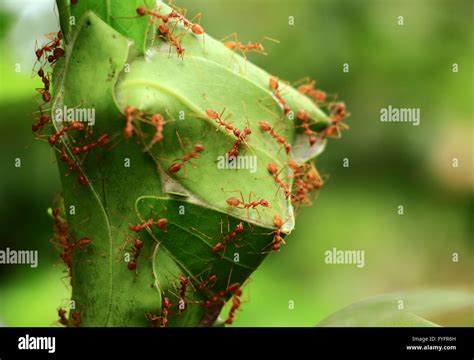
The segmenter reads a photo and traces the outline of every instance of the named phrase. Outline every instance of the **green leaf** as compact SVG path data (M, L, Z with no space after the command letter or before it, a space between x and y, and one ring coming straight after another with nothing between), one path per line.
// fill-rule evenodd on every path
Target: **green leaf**
M322 129L328 125L328 118L314 103L280 80L281 92L293 112L285 116L281 105L269 88L270 75L207 35L195 35L178 25L186 51L184 59L178 57L165 41L156 35L156 22L150 16L136 17L136 7L143 4L139 1L80 1L72 8L67 1L58 0L62 28L66 42L66 56L57 62L53 77L54 89L53 114L64 106L94 109L96 122L85 134L67 133L62 140L65 154L79 164L79 171L72 175L60 155L63 146L57 147L59 169L62 175L64 203L73 239L90 238L93 244L74 250L72 273L73 299L80 314L83 326L147 326L149 314L163 318L162 306L165 296L172 304L168 317L170 326L212 326L222 306L222 300L204 307L208 300L220 293L226 293L222 298L229 299L228 286L234 283L242 285L270 252L275 233L274 216L279 215L284 221L281 231L282 238L294 228L293 208L280 186L266 170L270 160L282 170L278 178L291 189L292 177L286 164L290 156L300 161L307 161L322 152L326 142L321 138L312 148L294 122L294 112L302 109L309 113L314 129ZM247 128L252 131L238 149L245 166L236 169L224 157L238 138L206 115L208 108L231 116L225 120L241 131ZM133 105L144 115L133 123L136 130L133 138L124 138L124 109ZM130 226L160 217L169 220L166 232L152 225L138 234L131 231ZM165 117L163 141L150 146L157 129L147 119L158 112ZM294 154L286 154L283 145L258 126L260 120L268 121L281 138L294 146ZM96 141L103 134L109 134L110 142L83 155L74 155L73 148ZM137 239L144 242L136 271L130 271L124 258L136 251L131 247ZM199 142L205 147L177 173L169 172L170 166L192 152ZM225 239L241 222L245 230L226 243L225 255L213 251L213 246ZM266 199L270 207L255 203L254 208L234 208L226 202L232 197L248 202ZM180 275L190 279L185 293L186 310L179 309ZM210 276L216 276L212 286L200 288L200 284ZM82 173L87 180L87 186L80 186L75 178ZM169 13L171 8L161 3L158 12ZM55 120L54 129L59 132L65 124Z
M273 217L275 213L287 214L285 218L292 216L288 211L290 205L281 190L277 193L278 187L266 169L268 162L273 161L280 169L284 168L287 156L281 145L254 125L258 119L264 118L267 112L261 107L253 105L255 99L264 98L269 95L253 83L214 63L201 58L187 58L186 62L157 53L152 58L145 60L140 59L132 62L130 73L125 75L117 88L117 99L122 108L133 105L146 112L155 113L186 114L184 120L177 119L165 126L163 146L154 146L150 153L160 166L160 171L165 173L175 160L192 151L194 144L191 139L202 133L200 141L205 145L205 150L192 166L186 165L185 174L180 173L172 178L180 183L189 194L198 198L210 208L214 208L267 227L273 228ZM237 140L234 135L206 116L205 109L214 109L220 112L225 107L227 114L233 114L228 121L239 129L249 128L253 130L247 142L248 150L243 150L238 154L249 156L245 161L254 161L254 169L224 169L230 164L223 158ZM227 199L233 196L241 197L237 188L247 201L251 191L254 195L251 200L267 199L273 208L247 211L233 208L226 203ZM294 133L294 126L285 126L277 118L271 123L282 128L281 136L286 137L290 143ZM186 141L185 147L181 148L177 136ZM244 182L238 180L246 178Z
M157 281L157 287L164 293L169 294L176 313L179 300L178 294L179 286L178 279L180 274L190 278L192 283L188 288L186 295L188 306L184 316L170 316L170 325L181 326L192 325L198 323L212 324L218 313L210 314L211 318L205 317L206 313L203 302L220 291L225 291L230 284L235 283L243 284L254 270L258 267L270 250L271 240L268 235L268 229L257 227L243 221L244 231L226 244L225 251L217 253L212 252L212 247L223 240L226 235L230 234L241 221L222 212L211 210L205 207L180 200L145 196L137 200L136 208L142 220L149 219L150 213L157 214L168 219L168 226L165 233L155 227L151 227L151 235L159 243L154 254L154 271ZM211 287L199 290L199 285L210 276L216 276L216 280Z
M380 296L368 299L348 306L338 311L319 322L316 326L325 327L410 327L441 326L431 321L443 318L443 314L447 314L460 311L464 311L468 316L472 317L474 312L472 306L474 302L474 294L462 291L432 290L425 290L406 293L398 293ZM402 303L403 308L400 308Z
M125 250L131 248L133 239L128 229L128 222L138 222L133 204L142 193L159 193L161 184L156 174L155 166L135 144L123 142L112 151L97 151L82 160L82 171L87 177L89 185L84 187L78 184L73 174L66 176L68 168L58 159L63 181L63 194L72 236L76 240L86 236L92 240L92 244L84 249L79 248L74 251L72 274L73 299L81 316L83 326L144 326L148 324L144 313L161 305L159 290L149 286L154 284L151 261L141 261L138 275L128 269L124 259ZM129 44L127 40L104 23L92 13L87 13L79 24L75 40L69 44L59 88L53 106L53 112L64 105L74 107L95 108L96 116L95 134L121 132L122 126L118 119L120 114L114 101L113 88L119 73L127 59ZM144 257L151 257L154 243L146 242L143 251ZM70 149L73 144L71 139L65 145L68 156L75 158ZM123 165L126 158L130 159L131 167L127 168ZM56 131L63 127L63 123L55 122ZM70 206L75 206L75 215L69 215ZM141 179L140 187L136 187L136 176ZM89 49L95 49L93 58Z

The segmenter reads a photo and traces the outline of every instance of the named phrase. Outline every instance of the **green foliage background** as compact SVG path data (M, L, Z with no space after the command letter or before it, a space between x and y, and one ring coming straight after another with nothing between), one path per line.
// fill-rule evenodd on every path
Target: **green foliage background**
M473 56L473 5L466 1L402 1L395 4L388 1L239 1L200 1L180 1L190 14L203 11L202 25L207 32L218 39L236 31L242 41L258 41L266 36L279 39L281 44L266 43L269 56L250 55L251 60L268 71L288 80L296 80L307 75L319 80L320 87L346 101L352 116L348 121L352 130L345 133L343 141L332 141L317 163L321 173L331 175L313 207L300 210L296 228L280 253L271 255L255 273L244 294L243 312L239 312L236 326L311 326L342 307L367 297L399 291L407 292L430 288L473 290L472 273L474 269L473 208ZM40 249L40 266L36 269L20 266L0 266L0 326L50 326L56 319L56 309L68 299L69 290L60 279L64 274L55 250L48 241L51 235L51 221L46 212L60 186L59 175L48 145L32 139L30 113L35 110L34 88L40 86L40 80L30 78L35 38L41 41L40 34L58 30L52 2L49 13L39 20L40 26L36 27L24 15L18 16L6 8L0 8L0 115L2 119L0 202L0 248ZM333 266L324 264L324 251L334 248L366 250L366 265L361 269L348 265ZM380 107L421 107L421 125L380 123L379 118ZM474 325L472 311L450 312L441 316L439 311L434 311L425 318L441 325ZM425 298L417 302L457 299L454 292L425 292ZM405 205L405 216L396 215L396 206ZM452 157L459 158L461 168L451 168ZM18 169L13 166L15 157L22 157L22 167ZM343 157L350 157L350 168L342 168ZM346 62L350 64L350 73L343 73L341 65ZM460 254L459 264L451 261L453 251ZM289 28L287 20L290 15L295 17L295 26ZM405 26L397 26L396 18L404 15ZM460 73L451 72L452 63L459 63ZM22 64L22 73L14 72L15 63ZM288 310L289 300L295 301L295 310Z

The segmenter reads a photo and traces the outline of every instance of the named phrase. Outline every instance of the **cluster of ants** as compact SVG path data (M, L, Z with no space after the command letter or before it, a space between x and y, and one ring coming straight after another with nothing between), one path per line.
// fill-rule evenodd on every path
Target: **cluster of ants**
M53 238L51 241L54 245L58 246L63 249L60 256L67 268L71 277L72 269L72 254L74 250L79 247L85 247L91 244L92 242L88 237L84 237L76 241L71 237L69 230L69 226L67 221L61 217L60 211L59 207L52 210L53 226Z
M44 87L35 89L42 94L43 103L39 105L39 116L36 121L32 126L33 133L39 138L41 138L40 134L43 129L51 120L50 115L43 113L43 106L51 101L52 97L50 91L50 76L45 74L44 68L48 63L52 68L57 61L65 55L65 51L61 47L62 33L59 32L54 35L50 34L46 35L51 41L34 51L38 62L41 64L37 74L42 80ZM65 124L60 130L55 132L48 137L48 143L57 150L56 145L63 142L64 135L72 131L79 132L87 132L88 130L84 124L79 121L73 121ZM76 173L77 182L82 185L87 185L88 181L81 169L80 162L68 155L63 143L60 153L60 160L65 163L69 169L69 173ZM105 133L100 136L97 140L80 146L74 146L71 150L74 155L85 154L94 149L106 145L110 139L109 135Z
M184 56L185 48L181 44L181 39L189 30L196 35L203 35L205 30L197 23L193 23L194 18L200 17L200 13L191 20L186 19L185 15L175 10L173 10L169 13L165 15L159 13L139 6L136 10L137 15L141 17L147 15L156 20L160 21L158 28L160 35L170 46L175 48L177 55L182 58ZM182 24L187 31L175 37L174 33L178 22ZM169 20L176 20L173 28L168 27Z
M176 305L181 313L187 309L187 302L192 300L187 297L187 293L192 285L190 278L179 274L179 287L175 286L178 293L176 295L178 299L177 303L173 304L169 298L165 296L162 297L161 311L159 315L148 313L146 314L146 318L150 321L153 327L159 326L162 327L166 327L169 322L169 316L171 313L171 309ZM227 286L227 288L216 293L207 300L199 303L210 312L215 313L216 309L218 312L226 302L225 299L227 296L231 296L232 305L227 316L223 323L230 325L236 320L236 313L241 304L242 288L240 284L236 282ZM199 291L203 291L214 286L217 280L217 275L211 275L194 287Z
M324 182L313 164L299 163L291 158L292 147L267 120L261 120L258 124L260 130L282 146L288 158L287 166L291 174L287 183L279 177L282 170L272 162L267 163L267 171L284 194L286 199L290 199L293 205L311 204L311 194L319 190ZM318 138L333 137L340 137L341 130L349 127L341 121L348 116L344 102L327 101L328 95L315 87L315 81L309 80L298 87L298 91L313 100L317 105L328 109L330 123L324 130L317 132L311 128L309 113L303 110L297 111L297 118L303 131L311 146L315 144ZM165 15L139 6L135 11L139 17L147 15L160 22L157 28L162 38L174 48L178 56L183 57L185 50L181 44L182 37L189 31L196 35L204 35L204 30L200 25L186 19L181 12L174 10ZM173 307L177 306L180 313L186 310L188 302L193 301L187 295L190 287L203 291L215 285L218 276L212 274L202 282L197 284L187 276L179 275L179 286L175 286L178 301L174 303L163 293L160 315L147 313L146 316L153 326L166 327L169 322L169 315L173 313ZM148 114L132 106L127 106L124 110L125 117L124 138L129 139L136 134L141 135L138 122L154 127L154 134L146 150L164 140L164 126L174 119L167 119L161 114ZM206 117L235 137L234 145L225 153L229 159L237 156L252 134L250 127L238 129L228 121L230 115L224 117L225 109L220 112L213 109L205 109ZM59 216L59 209L54 209L53 214L55 243L63 248L61 257L70 271L72 253L75 248L89 245L92 241L86 237L74 242L69 236L67 223ZM232 304L225 324L232 324L236 317L236 312L241 305L242 287L236 282L228 285L226 289L219 291L200 304L210 311L221 308L225 303L225 298L231 297ZM66 53L60 46L62 35L59 31L54 39L35 52L39 62L44 58L51 66ZM192 151L171 163L167 170L170 175L180 172L190 160L197 159L206 150L203 142L197 142ZM228 206L245 210L270 207L269 201L264 199L251 201L251 193L247 202L241 192L240 197L231 197L226 200ZM278 78L270 76L268 85L270 92L281 108L286 117L292 110L285 99L284 91ZM212 253L223 254L228 243L244 232L244 224L240 221L233 230L212 246ZM283 219L277 213L273 218L273 238L270 246L273 251L279 251L284 241L282 235ZM261 43L249 43L245 45L236 40L223 43L228 49L240 51L243 55L251 51L263 53L265 49ZM153 226L165 232L169 221L165 217L157 220L151 218L141 223L129 226L131 231L138 233ZM71 151L75 155L85 154L93 149L106 145L110 139L109 134L102 134L96 141L80 146L74 146ZM79 122L73 122L50 136L48 141L52 146L61 141L64 135L70 131L86 131L85 126ZM142 255L143 241L136 238L130 251L132 258L126 265L130 271L137 271L138 259ZM84 185L88 183L78 164L67 155L64 146L61 151L61 161L67 164L71 172L77 171L79 183ZM45 86L38 90L42 95L44 103L51 101L49 76L45 75L43 65L37 72ZM31 129L37 134L49 121L49 116L44 114L40 106L41 116ZM67 326L70 322L66 319L64 309L58 309L59 323ZM174 31L178 23L185 27L186 33L175 36ZM73 312L71 321L77 327L80 323L80 313ZM170 20L174 20L174 28L169 27Z
M168 325L168 317L172 308L177 305L180 313L186 310L188 302L193 300L189 299L187 295L191 286L202 292L214 286L217 280L217 275L211 275L196 286L192 285L189 277L179 275L179 281L180 285L176 288L177 292L176 296L178 300L174 305L168 296L167 298L163 293L161 311L160 315L149 313L145 314L152 326L157 326L164 327ZM209 299L200 304L207 309L219 309L225 304L225 297L230 295L232 298L232 305L228 317L225 321L226 324L231 324L236 318L236 313L241 303L240 298L242 294L242 289L238 283L232 283L224 290L219 291ZM159 218L156 220L150 218L142 223L128 226L131 231L138 233L153 226L162 231L166 231L168 223L167 218ZM219 253L225 250L226 245L244 231L243 221L236 225L233 231L224 236L222 240L212 247L212 253ZM127 266L129 270L136 270L138 265L138 258L142 255L143 241L139 239L135 239L131 251L132 257Z

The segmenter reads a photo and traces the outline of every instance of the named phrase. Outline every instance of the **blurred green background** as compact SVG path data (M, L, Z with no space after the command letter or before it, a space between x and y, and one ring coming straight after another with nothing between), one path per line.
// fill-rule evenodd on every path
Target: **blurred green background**
M342 307L365 298L397 291L406 292L423 289L474 290L473 178L473 1L401 1L363 0L359 1L229 0L182 0L177 5L188 8L189 14L203 13L202 24L207 33L219 39L236 31L241 42L260 41L265 37L277 38L281 44L266 42L268 55L250 54L248 59L284 79L292 81L308 76L318 80L318 86L345 101L352 116L348 120L351 130L344 133L342 140L332 140L317 162L320 172L330 177L312 207L301 209L295 230L280 253L271 255L250 279L236 326L311 326ZM52 223L46 211L60 189L59 175L49 145L35 139L31 133L32 113L37 109L34 89L41 86L40 80L31 76L35 41L44 42L42 35L59 29L53 1L2 1L0 9L0 73L1 159L0 248L39 249L40 267L0 265L0 326L50 326L55 324L57 307L67 302L69 291L58 253L48 241L52 234ZM380 109L388 106L421 108L421 125L416 127L408 123L382 123L379 119ZM352 265L326 265L323 252L333 248L365 250L365 267L360 269ZM473 314L428 319L445 325L474 325ZM22 168L14 168L14 158L21 158ZM404 205L405 215L397 215L397 205ZM459 158L459 168L452 168L452 158ZM459 263L452 262L453 251L459 253ZM404 26L397 25L397 16L404 16ZM295 26L288 26L288 16L294 16ZM344 62L350 65L349 74L342 71ZM343 158L349 158L350 167L342 167ZM452 72L453 63L459 64L459 73ZM290 300L295 302L294 310L287 307ZM15 64L21 64L21 72L15 72Z

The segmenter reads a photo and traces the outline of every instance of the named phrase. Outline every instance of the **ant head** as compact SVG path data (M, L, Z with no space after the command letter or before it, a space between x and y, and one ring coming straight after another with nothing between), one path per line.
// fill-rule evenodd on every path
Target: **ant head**
M163 35L169 34L169 27L167 25L161 24L158 27L158 28L160 32L160 33L165 34Z
M197 35L202 35L204 32L203 28L198 24L193 24L193 26L191 28L192 32Z
M142 16L144 16L147 12L147 10L146 9L142 7L138 7L136 10L137 15Z
M136 248L137 249L141 249L143 246L143 241L142 241L139 239L135 239L134 245Z
M153 114L151 118L152 123L157 124L158 124L164 121L164 119L162 115L160 114Z
M246 127L244 130L244 132L246 135L250 135L252 133L251 129L250 129Z
M172 304L170 300L168 299L170 298L164 297L162 301L162 305L164 308L168 308L172 306Z
M168 220L165 218L161 218L157 221L156 226L161 230L166 230L167 224L168 224Z
M290 144L286 143L285 146L285 150L288 155L290 153L292 148Z
M239 137L241 133L239 132L241 131L235 128L233 131L234 136Z
M131 116L135 112L136 108L130 105L126 107L124 111L126 116Z
M202 153L205 149L202 143L197 143L195 146L195 152L200 153Z
M240 222L236 227L235 231L238 233L239 233L243 232L244 228L243 222Z
M80 184L84 186L88 185L88 181L85 176L81 174L77 176L77 180Z
M278 90L279 85L278 80L278 78L274 77L270 77L269 82L270 89L275 91Z
M278 168L273 162L269 162L267 168L268 172L272 175L274 175L278 172Z
M222 243L221 242L217 243L217 244L213 246L212 251L215 253L219 252L223 250L224 250L225 245Z
M269 202L267 200L263 199L259 201L260 205L264 207L269 207Z
M305 122L308 120L308 116L307 112L303 110L299 110L297 114L297 118L302 121Z
M265 131L269 131L271 128L271 124L266 121L260 121L259 124L261 130Z
M240 290L240 284L236 282L237 283L230 284L228 288L227 287L227 291L230 293L233 293L237 291L239 288Z

